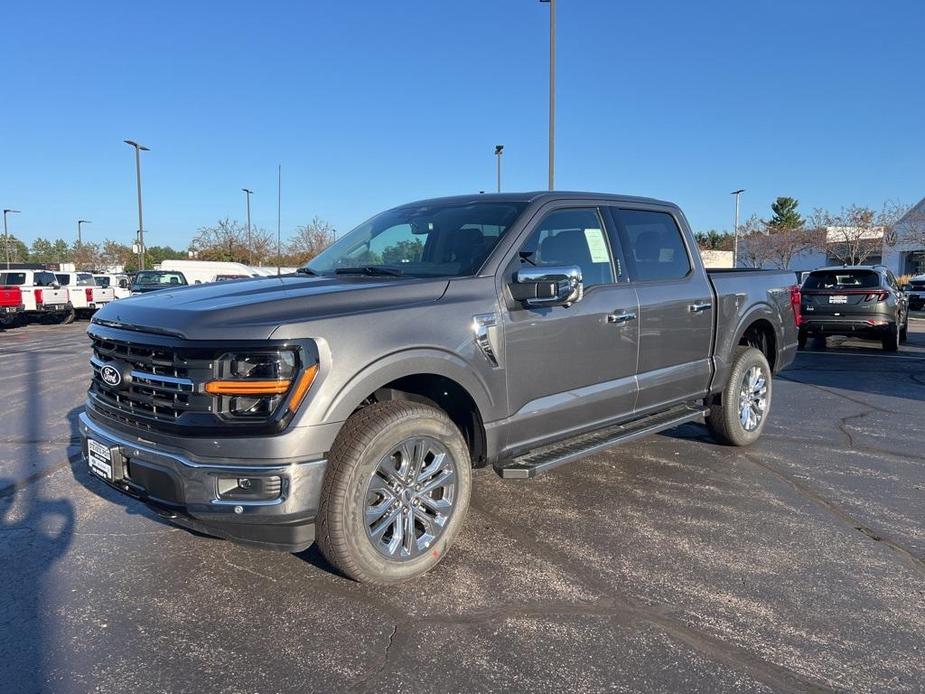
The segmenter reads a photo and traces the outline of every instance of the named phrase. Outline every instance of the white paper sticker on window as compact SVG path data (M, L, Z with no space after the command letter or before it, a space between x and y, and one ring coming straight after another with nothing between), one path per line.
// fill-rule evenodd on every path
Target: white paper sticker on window
M609 262L609 255L602 230L597 228L584 229L584 233L590 254L593 263L604 263Z

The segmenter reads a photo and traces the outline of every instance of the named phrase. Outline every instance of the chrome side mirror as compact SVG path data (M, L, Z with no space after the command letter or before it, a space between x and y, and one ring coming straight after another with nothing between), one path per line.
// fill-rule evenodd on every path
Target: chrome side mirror
M577 266L550 266L548 267L534 267L522 268L515 272L510 289L513 298L527 306L535 307L550 306L568 306L581 300L583 293L583 285L581 269Z

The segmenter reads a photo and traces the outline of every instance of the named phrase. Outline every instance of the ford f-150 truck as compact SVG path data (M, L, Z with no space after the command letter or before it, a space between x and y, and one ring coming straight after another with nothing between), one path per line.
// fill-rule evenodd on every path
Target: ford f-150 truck
M347 576L367 583L393 583L420 575L438 563L459 532L471 497L473 468L491 466L503 479L526 479L607 447L703 418L715 438L727 444L745 446L758 439L770 413L772 376L795 358L800 297L791 272L705 271L687 223L677 205L650 199L590 193L545 192L441 198L396 207L360 225L292 275L170 289L114 302L97 312L90 326L93 376L79 426L90 471L111 485L144 501L177 523L209 534L296 552L316 541L324 555Z
M88 316L101 307L115 299L113 288L99 286L90 272L56 272L55 275L60 285L68 289L69 298L76 314L80 316Z
M6 270L0 273L0 284L18 286L21 291L25 316L55 323L68 323L73 322L75 314L66 288L62 288L53 273L47 270L30 270Z
M10 327L15 324L21 315L24 309L21 288L15 285L6 285L0 280L0 328Z

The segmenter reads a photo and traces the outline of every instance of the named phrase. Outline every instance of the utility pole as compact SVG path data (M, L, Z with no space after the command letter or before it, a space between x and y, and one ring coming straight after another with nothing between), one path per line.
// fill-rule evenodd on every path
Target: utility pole
M497 160L497 192L500 193L501 191L501 160L503 152L504 145L496 145L495 149L495 153Z
M82 238L81 225L87 223L93 223L89 220L78 220L77 223L78 234L77 237L77 244L78 248L82 248Z
M277 226L277 262L278 278L281 274L281 163L278 166L278 203Z
M737 267L738 257L738 237L740 194L746 191L743 189L739 189L731 193L735 198L734 236L733 263L733 268Z
M549 63L549 141L548 164L548 187L550 191L554 190L555 152L555 76L556 54L556 0L540 0L540 2L548 3L550 7L550 31L549 35L550 47L549 52L550 56Z
M131 140L124 140L125 143L135 148L136 172L137 198L138 210L138 226L137 239L139 255L139 270L145 270L145 251L143 221L142 206L142 187L141 178L140 155L140 151L150 151L150 149Z
M10 214L17 214L21 211L13 209L3 209L3 222L6 251L6 269L9 270L10 268L11 259L10 238L8 230L7 215Z
M250 197L253 193L253 191L243 187L242 190L245 194L246 206L247 234L247 249L248 265L252 265L252 254L251 247L252 243L251 238L251 226L250 203Z

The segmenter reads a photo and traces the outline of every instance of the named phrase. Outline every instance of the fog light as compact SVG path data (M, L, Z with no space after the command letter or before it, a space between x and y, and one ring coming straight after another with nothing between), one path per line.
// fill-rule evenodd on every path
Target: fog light
M282 488L282 481L281 476L264 476L242 477L222 476L218 478L218 495L220 499L261 501L272 500L280 497Z

